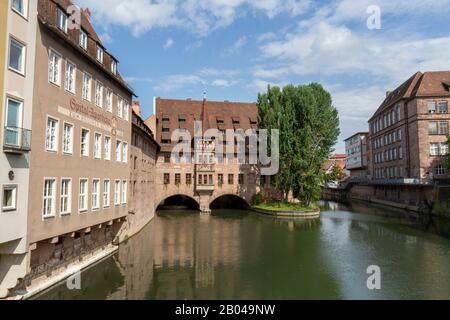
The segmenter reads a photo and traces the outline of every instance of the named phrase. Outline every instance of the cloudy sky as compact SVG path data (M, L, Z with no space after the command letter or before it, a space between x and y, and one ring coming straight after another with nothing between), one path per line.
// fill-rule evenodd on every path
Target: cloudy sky
M450 70L450 0L337 0L333 1L291 0L126 0L76 0L78 5L91 8L94 24L104 43L120 61L119 70L136 92L147 116L151 115L153 97L201 99L205 90L209 100L255 101L258 92L264 91L267 84L278 85L320 82L331 94L340 114L342 135L336 149L343 152L342 140L357 131L367 130L367 120L381 103L387 90L393 89L416 71ZM367 23L373 12L374 5L381 10L381 28L368 28Z

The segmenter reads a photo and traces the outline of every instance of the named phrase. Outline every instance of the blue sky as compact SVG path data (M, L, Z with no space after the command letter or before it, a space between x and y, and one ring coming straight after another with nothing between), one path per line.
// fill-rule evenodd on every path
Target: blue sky
M120 61L119 70L138 95L146 118L152 113L153 97L201 99L205 90L209 100L256 101L257 93L265 90L267 84L278 85L319 82L332 94L334 103L340 114L342 133L335 150L343 152L343 139L358 131L366 131L368 119L384 99L386 91L393 89L417 71L450 70L450 0L346 0L324 1L298 0L183 0L77 0L78 5L91 8L94 25L105 45ZM380 9L381 29L369 29L366 22L370 15L367 10L373 4Z

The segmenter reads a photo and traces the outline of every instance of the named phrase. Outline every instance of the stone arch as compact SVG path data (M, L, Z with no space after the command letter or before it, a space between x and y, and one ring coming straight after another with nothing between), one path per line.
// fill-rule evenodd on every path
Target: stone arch
M199 210L200 206L197 200L191 196L184 194L173 194L164 197L157 205L156 210Z
M216 209L246 209L250 208L250 205L248 201L244 198L238 195L229 193L231 194L222 194L218 196L213 200L210 203L210 208L211 210Z

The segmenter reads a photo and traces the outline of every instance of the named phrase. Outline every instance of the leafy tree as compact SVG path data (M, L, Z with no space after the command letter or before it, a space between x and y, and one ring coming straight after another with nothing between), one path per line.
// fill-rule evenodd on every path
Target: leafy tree
M329 176L328 179L330 181L340 181L344 179L347 176L340 166L336 163L334 163L328 176Z
M320 197L320 184L324 181L325 175L321 168L322 163L327 159L331 153L339 135L339 124L338 111L333 107L331 96L320 84L312 84L299 86L289 85L281 89L277 87L268 87L267 92L258 95L258 103L260 128L267 129L269 133L273 129L280 129L280 170L274 178L274 187L283 193L286 200L290 191L297 195L303 205L308 206Z

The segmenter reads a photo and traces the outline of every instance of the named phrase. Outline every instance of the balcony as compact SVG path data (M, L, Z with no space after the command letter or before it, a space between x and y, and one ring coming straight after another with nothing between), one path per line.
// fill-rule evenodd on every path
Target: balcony
M25 153L31 151L31 130L15 127L5 127L4 132L3 150L5 153L9 153L20 154Z
M210 184L206 185L202 184L202 185L197 184L196 187L196 191L213 191L215 190L215 186L213 185L208 185Z
M213 164L197 164L196 167L196 172L201 172L210 173L215 172L215 165Z

